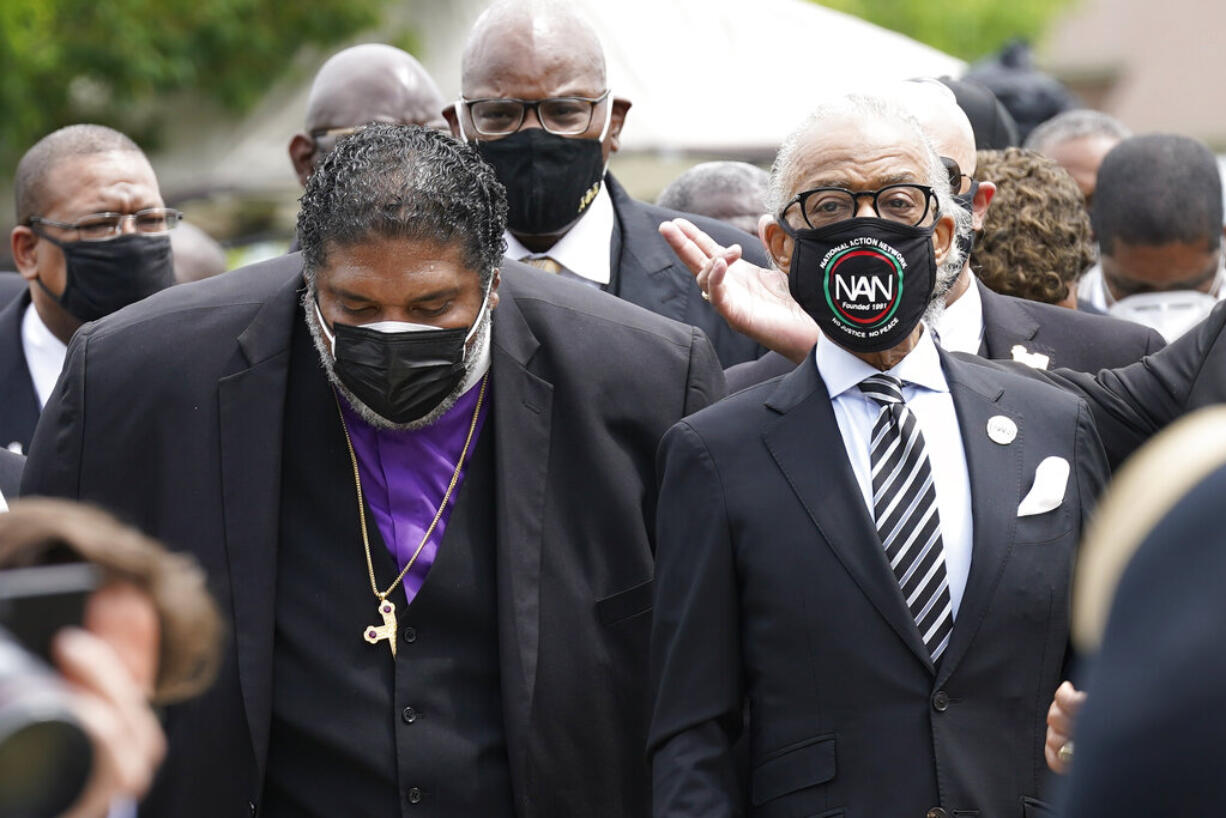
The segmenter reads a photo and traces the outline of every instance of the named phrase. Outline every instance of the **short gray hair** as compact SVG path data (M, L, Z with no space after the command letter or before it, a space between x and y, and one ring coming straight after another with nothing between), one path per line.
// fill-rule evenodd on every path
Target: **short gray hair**
M126 135L109 127L93 124L76 124L61 128L43 137L24 154L17 167L14 180L14 191L17 222L25 225L31 218L43 216L48 206L46 184L51 171L66 160L80 156L112 152L130 152L145 156L138 145Z
M505 251L504 233L507 209L505 190L475 149L435 130L413 125L373 124L340 141L309 180L302 198L297 228L304 259L304 275L311 286L319 269L327 265L327 254L332 248L353 246L372 238L396 238L459 246L466 266L479 273L483 287L487 286Z
M1132 132L1120 121L1104 113L1090 109L1076 109L1059 114L1035 128L1026 139L1023 148L1044 154L1054 146L1071 140L1092 137L1103 137L1120 141L1132 137Z
M757 166L743 162L733 161L715 161L701 163L682 173L662 191L656 202L658 206L685 212L694 212L695 203L708 196L724 193L742 194L757 202L764 202L770 182L768 174Z
M926 184L935 191L940 214L950 214L955 219L955 236L967 236L973 231L971 214L953 198L948 175L939 154L914 117L900 102L889 97L860 94L849 94L821 104L806 118L805 122L785 138L772 166L767 204L770 212L777 214L791 196L791 187L807 136L825 122L834 118L861 117L902 123L924 147L925 165L923 169ZM943 297L959 274L966 259L956 240L938 274L938 285L933 297Z

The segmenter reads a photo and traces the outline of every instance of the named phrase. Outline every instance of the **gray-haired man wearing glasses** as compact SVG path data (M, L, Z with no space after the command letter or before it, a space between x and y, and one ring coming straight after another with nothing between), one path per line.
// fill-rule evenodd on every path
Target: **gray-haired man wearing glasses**
M618 150L630 101L611 92L606 75L604 52L595 31L564 5L503 0L484 13L471 32L463 57L461 98L443 111L455 136L475 144L482 157L493 166L508 195L507 256L606 291L661 315L701 328L709 336L724 366L757 358L764 349L730 328L705 301L657 231L659 224L677 213L633 200L606 171L610 155ZM697 219L711 235L722 234L724 243L741 245L747 255L766 261L758 240L712 219Z
M122 133L98 125L74 125L52 132L28 150L18 165L14 184L18 225L10 232L11 251L19 272L28 284L28 292L0 310L0 386L7 398L0 405L0 445L19 452L28 447L36 422L62 367L68 341L83 323L95 320L175 283L168 232L178 224L182 214L164 205L153 169L138 146Z

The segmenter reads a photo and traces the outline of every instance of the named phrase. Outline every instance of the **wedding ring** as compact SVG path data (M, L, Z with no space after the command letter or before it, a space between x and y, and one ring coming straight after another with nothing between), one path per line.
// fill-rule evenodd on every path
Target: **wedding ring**
M1074 742L1070 741L1061 746L1057 754L1058 759L1065 764L1070 764L1073 762L1074 754Z
M701 296L704 301L710 302L710 296L709 292L705 291L701 291Z

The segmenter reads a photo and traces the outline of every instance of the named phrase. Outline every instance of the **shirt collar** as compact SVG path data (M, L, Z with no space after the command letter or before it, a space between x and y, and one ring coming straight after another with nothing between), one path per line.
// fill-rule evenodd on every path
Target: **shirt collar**
M984 328L981 296L977 282L973 278L966 290L953 302L946 305L936 321L935 331L939 337L941 347L947 351L978 354L983 340Z
M824 334L819 337L816 353L816 363L819 373L832 399L857 387L864 379L873 375L886 374L899 378L904 383L939 392L949 392L935 343L930 332L924 331L914 349L892 368L883 373L829 339Z
M23 350L39 402L42 407L48 400L64 364L67 346L49 330L41 319L34 304L30 303L26 308L21 325Z
M584 214L553 247L542 253L534 253L522 245L508 230L503 234L507 244L507 256L520 261L525 257L550 257L572 273L601 285L609 285L611 278L611 265L610 248L615 221L615 214L606 178L602 183L598 194Z

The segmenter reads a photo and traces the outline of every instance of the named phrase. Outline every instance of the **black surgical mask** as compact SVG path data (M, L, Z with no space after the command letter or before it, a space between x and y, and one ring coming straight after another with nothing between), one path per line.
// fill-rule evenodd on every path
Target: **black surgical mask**
M482 321L489 295L488 289L472 328L445 329L423 325L406 325L393 322L362 326L335 323L330 331L316 303L318 321L333 350L333 370L340 381L355 397L380 416L395 424L411 423L427 415L441 404L463 381L467 370L465 364L467 344ZM400 331L391 330L396 326L414 327Z
M780 225L795 241L788 278L791 295L830 339L852 352L873 353L893 348L906 339L920 322L927 309L936 285L937 269L932 243L933 227L914 227L879 218L854 218L816 229L795 229L781 220Z
M513 233L532 235L548 235L562 232L581 217L600 191L605 168L602 143L612 117L610 111L600 138L586 139L556 135L539 128L524 129L493 141L476 141L475 147L483 159L493 167L496 176L506 189L508 205L508 226Z
M168 235L125 234L109 240L62 242L39 232L40 237L59 247L65 256L66 282L64 292L56 297L39 278L38 284L71 315L82 322L96 320L174 284L172 252Z

